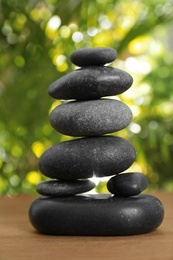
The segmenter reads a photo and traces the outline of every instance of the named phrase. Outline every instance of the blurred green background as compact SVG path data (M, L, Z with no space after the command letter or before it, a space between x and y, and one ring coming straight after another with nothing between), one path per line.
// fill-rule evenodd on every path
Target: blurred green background
M134 115L132 123L125 129L115 134L126 138L133 143L137 151L137 159L130 169L132 171L140 171L147 175L150 184L148 188L153 189L160 188L173 191L173 163L172 159L173 149L173 41L173 0L120 0L40 0L2 0L0 18L1 27L0 34L0 114L0 194L34 193L36 183L46 178L38 172L37 161L43 151L55 143L70 139L70 137L58 134L52 129L49 123L49 114L52 108L61 103L50 98L47 93L47 88L54 80L75 69L71 63L69 57L74 50L81 47L90 47L103 46L115 48L119 54L117 59L111 66L124 70L130 73L134 79L134 84L128 91L118 97L130 107ZM101 181L97 189L100 193L105 191L105 182Z

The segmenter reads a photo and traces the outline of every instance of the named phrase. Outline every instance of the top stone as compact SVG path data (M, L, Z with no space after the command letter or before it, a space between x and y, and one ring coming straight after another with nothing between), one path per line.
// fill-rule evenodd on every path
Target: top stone
M117 52L112 48L100 47L96 47L98 48L81 48L77 50L72 53L70 58L73 64L80 67L87 66L98 66L113 62L116 58L117 56Z

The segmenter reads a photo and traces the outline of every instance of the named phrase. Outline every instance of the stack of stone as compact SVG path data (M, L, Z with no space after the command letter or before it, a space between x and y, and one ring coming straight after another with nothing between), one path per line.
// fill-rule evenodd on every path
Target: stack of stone
M128 141L120 137L110 135L106 135L120 130L128 126L132 119L132 114L128 106L120 101L101 97L116 95L124 92L131 86L133 81L131 76L127 73L121 70L109 67L104 65L115 60L117 56L116 50L109 48L83 48L72 53L71 60L73 63L81 68L74 71L55 81L49 88L49 93L54 99L74 100L65 103L55 108L50 115L50 120L51 124L55 130L63 134L81 138L69 141L59 143L45 151L39 160L39 169L46 176L55 180L45 181L37 185L37 192L45 196L38 199L31 205L29 214L31 222L36 229L43 233L61 235L126 235L139 234L149 232L157 228L163 220L163 207L161 203L156 197L139 194L148 187L148 182L145 175L137 172L121 173L131 166L135 159L136 153L132 144ZM78 194L86 192L94 188L95 184L87 178L111 176L114 175L107 183L107 187L111 194Z

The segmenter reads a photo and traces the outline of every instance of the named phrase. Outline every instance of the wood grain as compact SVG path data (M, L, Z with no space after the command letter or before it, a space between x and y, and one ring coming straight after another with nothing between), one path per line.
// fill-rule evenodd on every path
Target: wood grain
M38 234L31 225L28 218L28 209L30 204L35 198L31 196L22 195L14 197L0 197L0 260L26 260L30 259L45 260L51 259L70 260L77 259L84 260L88 259L97 260L103 259L107 260L111 259L126 260L173 260L173 193L158 192L153 194L162 201L165 209L165 217L161 226L154 232L143 235L123 237L89 237L51 236Z

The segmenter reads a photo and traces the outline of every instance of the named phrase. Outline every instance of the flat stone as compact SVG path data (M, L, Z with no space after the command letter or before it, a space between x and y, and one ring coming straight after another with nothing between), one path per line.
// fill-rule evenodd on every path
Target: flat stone
M115 132L120 130L124 128L129 125L132 119L132 113L128 106L121 102L117 100L92 100L90 101L78 101L80 102L75 101L66 103L61 105L57 107L51 112L50 117L50 122L54 129L59 132L66 135L75 136L93 136L105 134Z
M37 192L42 195L49 196L57 197L64 196L74 195L80 193L86 192L92 190L95 186L95 185L92 181L88 180L77 180L67 181L49 180L51 181L46 181L38 184L36 188Z
M133 172L131 173L127 173L119 174L113 177L108 181L107 186L107 187L109 191L117 196L122 196L126 197L130 196L134 196L139 194L146 189L148 185L148 181L145 175L142 174L137 172Z
M119 69L108 67L96 66L98 67L92 66L94 67L88 67L79 69L72 72L60 78L50 85L48 92L50 96L56 99L71 99L84 100L99 99L100 97L116 95L125 92L132 84L133 80L131 76L126 72Z
M31 206L29 212L29 216L31 223L35 229L44 234L57 235L70 235L79 236L83 235L94 236L117 236L136 235L150 232L155 230L162 222L164 214L164 210L160 201L155 197L148 195L140 195L127 198L111 196L103 194L102 195L96 194L98 195L90 195L80 196L80 195L68 197L56 198L40 198L34 201Z
M110 176L123 171L130 167L133 162L134 162L136 155L135 149L131 143L125 139L119 137L111 136L102 136L98 137L94 137L84 138L63 142L56 144L43 153L38 162L40 171L45 175L51 178L60 179L81 179L90 178L94 176L99 177Z
M93 66L104 65L104 64L113 62L116 58L117 56L117 52L112 48L101 47L98 47L94 48L81 48L73 52L70 57L72 63L80 67L85 66Z

